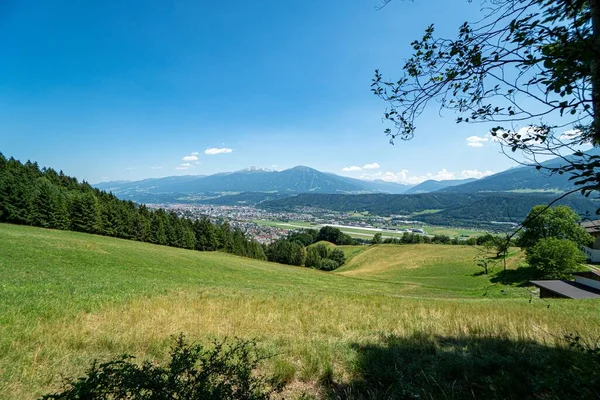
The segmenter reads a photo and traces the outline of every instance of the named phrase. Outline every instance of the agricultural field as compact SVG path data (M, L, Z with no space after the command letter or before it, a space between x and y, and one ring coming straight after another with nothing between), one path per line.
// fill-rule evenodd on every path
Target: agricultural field
M462 383L464 376L439 369L476 371L470 379L486 378L485 368L511 373L527 367L539 375L552 363L573 356L561 340L566 333L578 333L586 341L600 337L598 301L538 300L516 281L512 284L500 266L489 275L482 275L474 260L478 249L466 246L418 245L339 246L349 259L346 265L332 273L259 261L216 252L198 252L85 234L0 224L0 399L32 399L59 387L63 377L82 375L93 359L105 360L128 352L143 360L164 361L173 336L183 332L192 341L209 344L214 339L237 337L256 340L259 348L272 355L262 366L264 372L288 384L284 397L336 397L327 388L344 391L338 396L361 398L360 386L373 380L393 386L396 394L417 388L418 375L409 387L401 383L394 365L407 356L405 374L418 367L429 372L423 379L435 379L440 397L459 398L471 383ZM522 263L522 254L513 250L506 265L509 273ZM523 382L505 379L518 393ZM505 382L493 382L500 399ZM453 377L452 389L448 389L441 376ZM414 364L417 359L431 364ZM377 392L369 392L376 399Z
M430 235L445 235L451 237L457 237L461 236L476 237L488 233L488 231L469 229L442 227L425 225L419 225L418 228L423 229ZM366 239L372 238L375 233L381 232L383 238L401 238L404 232L397 232L386 230L369 228L347 227L336 226L343 232L355 238ZM319 229L328 224L312 224L308 222L300 221L292 221L288 222L264 220L255 220L254 222L260 225L269 226L292 230L297 229ZM398 225L397 229L413 229L418 227L413 225Z

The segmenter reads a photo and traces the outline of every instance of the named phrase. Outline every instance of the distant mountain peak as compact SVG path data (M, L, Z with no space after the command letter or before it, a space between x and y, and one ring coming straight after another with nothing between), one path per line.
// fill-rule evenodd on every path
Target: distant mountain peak
M271 171L263 168L253 167L233 172L222 173L201 177L187 177L179 176L116 184L97 184L98 188L110 190L115 194L130 199L146 199L150 195L157 195L168 194L175 199L185 195L253 192L294 194L305 193L326 193L330 194L351 193L402 193L407 186L393 183L366 181L322 172L307 166L301 165L281 171Z
M251 166L238 171L237 172L273 172L275 171L271 169L258 167L254 166Z
M296 171L311 172L315 171L318 172L320 172L315 169L307 166L302 165L298 165L289 169L291 171Z
M475 178L461 179L445 180L439 180L441 181L431 179L423 182L411 188L404 193L408 194L417 194L433 192L460 185L466 184L472 182L476 180Z

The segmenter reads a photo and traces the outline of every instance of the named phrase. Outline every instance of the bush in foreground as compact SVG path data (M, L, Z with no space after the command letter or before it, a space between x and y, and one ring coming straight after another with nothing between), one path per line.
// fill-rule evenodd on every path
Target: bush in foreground
M255 369L264 358L259 355L253 342L241 341L216 343L213 349L206 349L199 345L188 345L181 334L170 351L170 362L165 366L156 365L147 361L141 364L134 364L132 356L125 355L118 359L99 364L94 362L85 376L66 383L64 391L43 396L42 400L67 400L84 399L88 400L113 399L148 400L184 399L188 400L203 399L269 399L273 394L281 389L274 381L257 374Z

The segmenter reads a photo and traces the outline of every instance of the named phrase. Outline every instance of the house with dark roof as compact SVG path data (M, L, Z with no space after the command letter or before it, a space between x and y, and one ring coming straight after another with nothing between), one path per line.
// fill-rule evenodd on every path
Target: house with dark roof
M529 281L534 285L540 289L540 298L559 298L582 299L600 299L600 272L593 270L573 273L574 281L562 280L541 280Z

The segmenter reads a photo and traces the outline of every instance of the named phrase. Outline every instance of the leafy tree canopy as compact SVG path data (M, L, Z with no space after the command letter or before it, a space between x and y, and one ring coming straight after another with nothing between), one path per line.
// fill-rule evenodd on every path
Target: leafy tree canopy
M460 26L457 39L436 38L434 26L429 26L421 38L412 42L413 54L402 66L403 75L395 79L386 78L377 69L372 84L372 92L388 104L383 117L394 125L386 131L392 143L396 139L409 140L415 135L417 119L431 102L437 102L441 108L455 112L457 123L485 123L492 136L513 152L521 150L538 169L544 168L536 161L540 155L574 153L575 158L565 159L566 164L559 167L547 167L550 173L569 173L581 192L587 195L600 188L600 156L585 154L580 151L582 144L600 145L600 2L596 0L494 0L484 3L488 14L481 21Z
M540 240L551 238L566 239L573 241L576 245L585 246L591 243L593 239L578 223L580 218L573 210L566 206L557 206L553 208L548 208L542 205L534 206L523 223L523 230L519 240L521 247L527 248L531 248L537 244Z
M566 239L560 239L552 237L542 239L527 252L527 261L529 265L537 270L542 278L549 279L555 279L568 278L570 273L579 270L586 259L584 255L573 241Z

